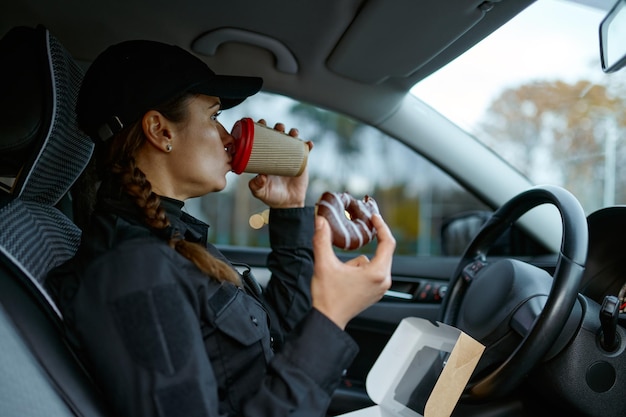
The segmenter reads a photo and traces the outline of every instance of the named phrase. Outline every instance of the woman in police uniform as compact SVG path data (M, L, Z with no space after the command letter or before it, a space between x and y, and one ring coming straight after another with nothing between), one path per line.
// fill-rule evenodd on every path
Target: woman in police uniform
M218 121L218 115L261 89L260 78L216 75L201 61L180 48L151 41L128 41L108 48L91 64L81 88L77 109L80 126L95 140L100 183L96 208L76 258L51 273L48 283L64 314L68 334L116 412L123 417L248 415L253 416L324 415L342 373L356 355L357 346L343 330L350 319L380 298L389 287L391 258L396 244L382 218L375 216L379 242L376 255L371 261L362 256L342 264L331 249L329 225L304 204L308 173L293 178L258 175L249 182L252 194L270 207L269 231L272 250L267 262L273 276L263 294L247 282L206 238L208 226L182 211L184 200L224 189L230 166L233 139Z

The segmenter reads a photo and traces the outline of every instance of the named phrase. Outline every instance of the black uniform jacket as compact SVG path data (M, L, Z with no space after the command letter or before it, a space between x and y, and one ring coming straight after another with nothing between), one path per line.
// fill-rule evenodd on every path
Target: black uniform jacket
M121 417L170 416L201 417L224 415L267 416L323 416L342 373L356 355L357 347L350 337L320 312L311 308L310 283L312 272L312 254L313 208L271 210L269 227L272 252L268 259L272 277L263 295L211 279L167 244L168 235L179 233L188 240L206 243L207 225L181 211L182 201L162 199L172 225L160 237L143 224L134 205L124 196L105 195L100 197L90 233L86 233L76 258L51 273L46 284L59 302L70 338L82 355L111 404ZM224 257L210 243L207 247L215 256ZM276 343L281 348L273 349L270 321Z

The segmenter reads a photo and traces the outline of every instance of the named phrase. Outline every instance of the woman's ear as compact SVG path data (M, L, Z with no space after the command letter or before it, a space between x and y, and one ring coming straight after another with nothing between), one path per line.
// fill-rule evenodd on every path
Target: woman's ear
M142 128L145 136L150 144L161 151L168 152L172 151L172 129L171 122L167 119L159 112L155 110L150 110L143 115L142 122Z

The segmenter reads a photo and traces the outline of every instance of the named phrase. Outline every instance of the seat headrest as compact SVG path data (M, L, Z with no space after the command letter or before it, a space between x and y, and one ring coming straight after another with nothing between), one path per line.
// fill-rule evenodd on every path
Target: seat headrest
M25 27L14 27L0 41L0 58L3 64L0 68L0 177L16 177L10 193L12 197L54 206L70 188L88 163L94 144L76 125L75 103L83 72L62 45L42 25L35 28Z
M52 104L52 93L49 68L42 52L45 47L43 37L34 30L24 27L17 27L8 32L0 41L0 55L4 64L0 67L0 136L0 176L16 177L27 157L45 136L42 131L48 123L45 119L49 117Z

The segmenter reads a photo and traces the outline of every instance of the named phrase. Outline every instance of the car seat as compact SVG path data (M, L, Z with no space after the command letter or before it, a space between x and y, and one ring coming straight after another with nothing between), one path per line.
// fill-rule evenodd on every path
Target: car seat
M88 416L110 416L93 383L63 338L61 314L44 290L43 281L48 271L73 256L79 244L81 231L59 208L60 203L89 162L94 144L78 129L75 118L75 103L83 72L71 56L45 27L14 27L0 39L0 175L0 351L0 415L25 417Z

